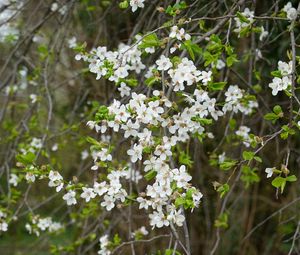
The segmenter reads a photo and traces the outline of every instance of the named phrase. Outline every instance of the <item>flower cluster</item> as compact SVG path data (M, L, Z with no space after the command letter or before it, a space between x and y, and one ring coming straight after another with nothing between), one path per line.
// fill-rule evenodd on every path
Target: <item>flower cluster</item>
M292 6L291 2L289 2L284 6L283 10L286 14L288 19L291 21L296 20L296 19L298 15L298 13L296 9Z
M195 67L194 63L186 58L183 58L176 68L173 68L168 71L168 73L170 76L171 80L171 84L173 88L174 91L181 91L185 89L185 85L190 86L196 83L201 81L204 85L208 85L207 84L211 79L212 72L200 71ZM160 70L159 67L158 70Z
M177 210L176 206L180 201L184 203L190 203L190 208L198 207L202 194L197 190L191 186L190 181L193 178L188 174L184 165L180 166L180 168L170 169L169 165L162 162L159 164L160 159L154 166L152 171L156 171L157 173L155 178L155 182L151 185L147 185L145 194L141 194L137 199L139 203L139 209L143 208L147 211L150 207L153 211L149 214L151 226L160 228L164 226L169 226L171 222L181 227L185 219L182 209Z
M6 222L7 214L8 213L6 213L1 210L0 211L0 232L6 232L8 229L8 223Z
M68 206L77 204L76 196L76 192L75 191L70 189L63 197L64 198L62 199L66 201Z
M243 140L243 144L247 147L249 147L251 142L251 139L249 135L250 131L250 128L246 126L240 126L238 130L234 133L238 136Z
M57 192L61 191L64 185L63 181L63 177L60 175L58 171L54 171L52 170L50 171L48 176L49 180L48 186L50 187L54 187L56 188L56 192Z
M173 159L173 152L176 144L187 142L193 134L201 135L205 134L205 120L210 117L216 120L227 112L251 114L258 105L254 98L248 95L236 85L230 85L225 93L225 102L222 109L219 108L216 98L210 97L208 88L213 80L213 72L209 70L198 70L193 62L186 57L174 60L165 55L160 56L144 75L148 79L157 79L162 82L162 90L154 90L146 95L132 92L126 81L131 70L138 75L145 67L142 62L142 52L139 47L143 41L137 37L137 43L131 46L121 44L116 51L108 51L106 47L99 47L88 54L78 54L75 59L82 59L89 62L90 71L97 74L96 80L103 77L116 83L122 99L120 101L116 99L107 107L102 106L95 120L88 121L87 125L98 133L104 134L110 129L114 132L121 134L125 139L131 139L131 145L127 152L132 166L129 170L111 171L107 177L108 181L95 182L93 188L87 187L82 188L81 196L87 202L99 195L105 200L100 204L109 211L113 209L118 201L123 203L129 194L122 186L120 177L137 181L142 177L138 171L133 169L135 164L140 162L144 166L145 178L153 180L152 184L148 184L136 199L139 205L139 209L145 209L149 216L151 226L160 228L172 224L182 226L185 219L183 209L192 209L198 206L202 197L202 193L190 184L192 178L189 174L185 165L181 165L176 169ZM95 164L92 166L92 170L97 170L101 167L114 162L109 150L105 143L99 143L100 148L92 152ZM179 41L192 39L184 30L174 26L171 30L169 37ZM250 139L247 131L241 127L236 134L242 137L245 145L249 147ZM76 204L75 191L71 190L64 197L69 205ZM183 103L179 103L170 100L170 93L174 93L181 98ZM226 64L222 61L218 61L218 69L223 68ZM156 136L158 129L164 134L160 137ZM207 132L207 137L213 137L213 134ZM146 53L155 52L149 48Z
M67 5L61 5L61 4L57 2L53 2L55 3L52 3L51 7L51 11L54 12L58 11L59 14L63 16L66 13L67 9Z
M231 85L225 93L225 103L222 109L224 113L228 112L232 112L231 111L235 113L239 112L243 113L247 115L252 113L254 109L258 107L258 103L252 99L250 100L245 100L246 95L244 95L243 91L236 85Z
M130 0L130 5L132 9L132 12L134 12L139 8L144 8L144 1L146 0Z
M146 228L145 226L141 226L140 228L136 230L132 233L132 237L135 237L133 238L138 239L142 236L147 236L149 233Z
M267 178L273 177L271 176L273 175L275 168L273 167L271 168L266 168L265 171L266 175L267 173Z
M100 245L100 250L98 252L99 255L110 255L111 253L110 249L109 251L109 246L110 242L108 238L108 235L103 235L105 236L100 237L99 241Z
M250 11L249 8L245 8L243 12L239 14L241 15L239 16L234 18L236 25L236 29L235 27L234 32L238 33L240 34L243 29L248 27L254 23L254 11Z
M261 25L261 30L259 38L260 41L262 41L268 36L269 32L265 30L266 29L262 26Z
M26 230L31 234L33 233L38 236L40 235L40 231L44 232L47 231L50 233L53 233L58 231L62 229L63 227L61 223L53 221L51 217L42 218L38 215L32 217L30 225L28 222L25 226Z
M94 158L94 162L95 164L90 168L93 170L97 170L99 166L98 167L97 161L103 162L107 161L111 161L112 159L112 157L107 148L101 148L101 150L97 151L93 151L92 154L93 160Z
M278 71L276 72L276 76L278 77L274 77L272 81L269 85L269 86L272 90L272 95L275 96L277 95L279 91L282 91L288 89L288 86L291 85L292 81L292 61L291 61L288 63L280 61L278 63Z
M132 168L127 168L122 170L115 170L110 172L107 177L108 181L103 181L99 183L95 180L93 188L88 188L84 187L82 188L83 192L80 197L84 198L87 203L91 198L95 198L97 196L103 196L104 201L100 205L104 207L109 211L114 208L117 201L124 202L127 195L126 190L122 186L121 182L121 178L127 180L131 179L132 181L137 182L142 178L138 171L134 171Z
M173 26L172 28L171 26L171 31L169 35L170 38L175 38L180 41L185 40L190 40L191 38L191 36L187 33L185 32L184 28L179 29L178 26Z
M20 152L24 155L28 153L32 153L34 154L40 150L41 150L43 146L42 141L42 139L34 137L33 137L31 141L32 142L28 142L30 143L24 145L20 148Z
M36 178L36 177L35 173L36 169L33 165L30 165L28 168L26 172L25 179L30 183L31 183L35 182Z
M104 76L110 80L116 82L129 76L129 71L135 71L138 75L145 67L141 60L142 53L139 49L137 44L133 46L129 46L124 44L120 44L117 51L108 51L106 47L98 47L97 49L93 49L90 53L86 55L81 53L76 55L76 59L78 60L82 59L89 62L89 68L90 72L97 74L97 80Z
M18 31L17 26L15 23L12 19L15 17L18 12L18 8L19 10L23 5L22 1L1 0L0 3L0 11L1 9L0 16L0 42L14 41L18 39L19 35L19 29Z
M16 174L12 173L11 172L9 180L9 184L14 185L12 186L16 187L20 181L20 179Z

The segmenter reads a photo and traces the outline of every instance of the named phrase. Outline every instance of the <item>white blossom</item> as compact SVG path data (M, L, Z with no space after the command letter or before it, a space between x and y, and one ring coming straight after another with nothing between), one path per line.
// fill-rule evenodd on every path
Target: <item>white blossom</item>
M185 32L184 28L179 29L177 26L173 26L172 28L171 26L171 31L169 35L170 38L175 38L181 41L181 40L185 39L186 40L190 40L191 38L191 36Z
M33 182L31 183L35 182L36 177L35 176L32 172L27 172L25 176L25 177L28 182Z
M19 179L17 175L15 174L10 174L10 176L9 183L16 187L18 185Z
M132 8L132 12L134 12L139 8L144 8L144 1L146 0L130 0L130 5Z
M131 158L131 162L134 163L138 160L141 160L142 158L142 151L143 149L141 145L134 144L133 148L128 150L127 153Z
M284 6L283 11L286 12L287 18L291 21L295 20L297 18L298 14L297 10L292 6L291 2L289 2Z
M250 9L249 8L245 8L243 12L241 14L249 21L247 22L242 21L239 17L235 17L234 19L236 24L236 29L235 27L234 32L239 33L241 32L243 28L250 26L254 21L254 11L250 11Z
M0 231L5 232L8 230L8 224L5 222L0 222Z
M66 201L68 206L77 204L76 195L75 191L71 190L70 190L63 196L63 200L65 200Z
M268 36L269 32L265 30L263 26L261 26L261 32L259 38L260 41L262 41Z
M288 88L288 86L290 83L290 79L287 77L280 78L276 77L274 79L273 77L272 83L269 84L269 86L272 90L272 95L275 96L277 95L279 91L282 91Z
M172 67L172 63L171 63L170 59L163 55L162 55L159 57L161 58L156 61L157 67L157 69L162 71L166 71Z
M102 183L95 182L93 188L94 188L94 192L98 195L101 196L108 191L108 187L106 186L108 186L105 181L101 182Z
M266 175L267 173L267 178L273 177L272 176L274 172L274 168L266 168L265 171Z
M96 193L94 193L94 189L90 188L83 187L83 189L82 187L83 193L81 193L80 197L84 199L85 199L86 203L87 202L91 201L89 200L96 197Z
M118 89L120 92L121 97L128 96L130 95L130 91L131 91L130 87L129 87L123 82L121 82L120 87Z

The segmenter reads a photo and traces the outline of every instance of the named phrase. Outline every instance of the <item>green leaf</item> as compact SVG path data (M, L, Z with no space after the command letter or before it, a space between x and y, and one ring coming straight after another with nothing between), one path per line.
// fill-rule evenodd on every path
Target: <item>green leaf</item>
M23 155L23 154L16 155L16 157L17 161L25 165L30 164L32 164L34 162L35 158L35 154L31 152L27 152L29 153Z
M264 115L264 119L266 120L275 121L279 119L279 116L277 114L273 113L268 113Z
M209 88L214 91L223 90L224 87L226 86L227 82L216 82L209 84Z
M251 168L248 166L244 165L242 168L242 172L241 179L245 184L245 187L248 188L252 183L259 182L260 178L257 173L257 169L255 168Z
M124 9L128 8L129 5L127 0L126 0L124 1L123 1L119 3L119 7L122 9Z
M259 156L255 156L254 159L259 162L262 163L262 160Z
M247 27L243 27L240 32L240 36L243 37L248 36L249 35L251 31L251 27L249 26L245 26Z
M190 155L189 155L183 151L181 151L179 157L179 163L185 165L189 166L187 167L192 167L193 161L191 159Z
M264 115L264 119L267 120L268 120L272 121L273 125L279 118L282 118L283 116L282 108L278 105L277 105L273 107L273 113L266 113L268 114Z
M98 146L102 146L100 145L102 144L95 139L91 137L86 137L86 141L91 144Z
M229 122L229 126L231 130L235 130L236 126L236 120L234 119L230 119Z
M280 78L282 77L281 71L277 70L276 71L272 71L271 74L272 76Z
M250 20L247 19L241 12L237 12L236 15L240 20L241 21L245 23L248 23L249 25L250 21Z
M238 62L237 55L235 54L234 54L230 55L230 56L226 58L226 63L228 67L230 67L236 62Z
M170 15L171 16L175 16L179 13L176 11L182 10L188 7L187 6L187 5L185 1L181 1L181 2L174 4L173 6L169 5L165 11L165 13Z
M121 243L121 239L118 234L115 234L113 238L113 245L116 246L117 246Z
M228 228L228 214L226 213L222 213L224 214L219 215L218 219L216 219L214 225L216 226L214 227L221 228Z
M211 120L213 119L209 119L197 117L193 117L190 119L199 123L203 126L207 125L211 125L213 121Z
M281 190L281 192L282 194L286 184L286 178L284 178L280 176L276 177L272 182L272 186L276 187L274 188L279 188L280 186Z
M139 48L144 49L150 47L156 47L160 45L160 41L157 36L156 33L152 33L148 35L143 38L142 42L139 46Z
M175 202L175 206L178 208L179 207L185 203L185 199L181 197L177 197L179 198L176 198Z
M297 181L297 177L295 175L291 175L291 176L286 177L286 181L293 182Z
M287 139L289 135L293 135L295 134L295 130L290 128L288 125L283 125L282 128L283 131L280 135L281 138L283 139Z
M254 152L250 151L244 151L243 154L243 158L246 160L252 160L253 159L255 155Z
M278 114L282 113L282 108L278 105L277 105L273 107L273 112L278 115Z
M223 198L225 194L229 191L230 186L226 183L227 184L224 184L220 186L217 188L217 192L220 193L220 197Z
M224 162L220 164L221 171L222 170L227 171L229 170L237 164L237 161L233 160L225 160Z
M187 50L189 54L193 61L194 59L195 61L195 56L198 55L202 54L202 50L198 45L193 43L189 40L188 40L183 43L183 47Z
M154 76L147 78L145 81L146 85L150 87L151 86L160 81L160 78L156 76Z
M167 249L167 251L166 249L164 255L173 255L173 254L177 255L181 255L181 253L175 250L171 249Z
M107 106L106 106L103 105L99 107L97 112L95 116L95 118L97 121L102 120L103 120L107 119L109 114L109 110L108 110Z
M144 175L145 179L148 181L152 180L157 174L158 173L154 170L152 170L150 171Z

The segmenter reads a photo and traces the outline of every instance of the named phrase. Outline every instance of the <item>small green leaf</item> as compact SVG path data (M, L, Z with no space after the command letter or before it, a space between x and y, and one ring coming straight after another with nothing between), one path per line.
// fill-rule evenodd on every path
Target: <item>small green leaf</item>
M277 188L279 188L281 185L285 180L285 178L278 176L280 177L276 177L272 182L272 185Z
M28 153L24 155L20 154L16 156L17 161L25 165L30 164L32 164L35 159L35 154L31 152L28 152Z
M216 219L214 225L216 226L214 227L221 228L228 228L228 214L226 213L222 213L224 214L219 215L218 219Z
M209 88L214 91L220 90L224 90L222 89L226 86L227 82L215 82L211 84L210 83Z
M194 59L195 61L195 56L198 55L200 55L202 52L202 50L197 44L193 43L189 40L188 40L184 42L183 47L187 50L189 54L193 61Z
M126 0L124 1L123 1L119 3L119 7L122 9L124 9L128 8L129 5L127 0Z
M179 157L179 163L185 165L189 167L192 167L193 162L190 156L191 155L189 155L183 151L181 151Z
M101 144L95 139L91 137L86 137L86 141L91 144L98 146L101 146Z
M291 175L291 176L286 177L286 181L293 182L297 181L297 177L295 175Z
M277 177L272 181L272 185L277 188L281 187L279 188L281 188L281 192L282 194L286 184L286 178L284 178L279 176Z
M175 205L177 208L184 204L185 202L184 198L180 197L178 197L177 199L176 197L175 204Z
M144 175L145 179L148 181L152 180L157 174L158 173L154 170L152 170L150 171Z
M237 164L237 161L233 160L225 160L224 162L220 164L221 171L222 170L227 171L229 170Z
M259 182L260 178L257 173L257 169L255 168L250 168L249 166L245 165L243 166L242 167L242 171L241 180L245 183L245 187L247 188L252 184L256 182Z
M236 62L238 62L237 55L235 54L234 54L230 55L230 56L226 58L226 63L228 67L230 67Z
M258 156L255 156L254 159L258 162L262 163L262 159Z
M203 126L207 125L211 125L213 121L211 120L213 119L209 119L197 117L193 117L190 119L199 123Z
M277 70L276 71L272 71L271 74L272 76L280 78L282 77L281 71Z
M275 121L279 119L279 116L277 114L273 113L268 113L264 115L264 119L266 120Z
M248 151L244 151L243 154L243 158L246 160L252 160L253 159L255 154L253 153L255 152Z
M160 45L160 41L157 36L156 33L152 33L148 35L143 38L142 42L139 46L139 48L144 49L150 47L156 47Z
M282 113L282 108L278 105L277 105L273 107L273 112L278 115L278 114Z
M217 188L217 192L220 193L220 197L223 198L225 194L229 191L230 186L226 183L227 184L224 184L220 186Z
M156 83L160 81L160 78L156 76L154 76L147 78L145 81L146 85L150 87Z
M241 21L245 23L250 23L250 22L241 12L237 12L236 15L240 20Z

